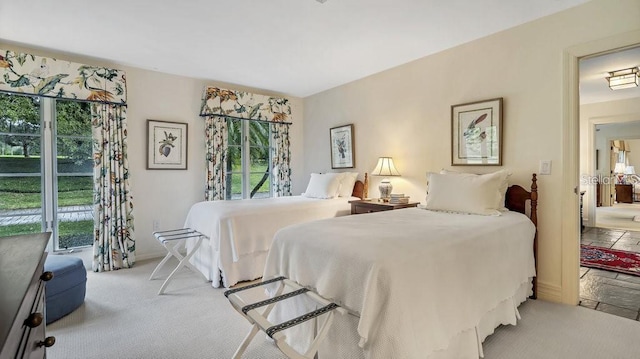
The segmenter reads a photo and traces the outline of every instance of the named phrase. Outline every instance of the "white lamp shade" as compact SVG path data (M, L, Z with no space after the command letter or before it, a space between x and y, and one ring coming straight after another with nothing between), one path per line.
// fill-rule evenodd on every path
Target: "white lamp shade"
M620 174L625 172L626 167L624 163L616 163L614 170L614 173Z
M380 157L375 168L371 173L371 175L378 176L400 176L400 174L395 167L392 157Z
M624 173L628 175L636 174L634 166L627 166L625 169Z

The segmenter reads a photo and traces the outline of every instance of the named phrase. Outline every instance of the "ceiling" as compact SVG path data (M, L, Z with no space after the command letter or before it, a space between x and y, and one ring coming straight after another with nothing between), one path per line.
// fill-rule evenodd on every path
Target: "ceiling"
M81 0L33 1L0 0L0 41L112 61L119 64L185 76L212 80L267 90L300 97L305 97L464 43L584 3L588 0L393 0L328 0L323 3L316 0L110 0L106 2Z
M613 91L608 86L608 82L606 78L609 72L640 66L640 46L632 48L624 49L597 56L581 59L579 68L580 72L580 104L587 104L600 102L620 100L640 97L640 87L637 87Z

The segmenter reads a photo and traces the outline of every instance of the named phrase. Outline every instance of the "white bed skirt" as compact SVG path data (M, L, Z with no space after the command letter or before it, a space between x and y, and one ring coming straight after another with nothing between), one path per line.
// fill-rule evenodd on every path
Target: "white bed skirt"
M236 263L229 259L227 263L220 264L220 255L219 251L212 251L209 240L205 240L198 251L194 255L189 261L210 280L213 287L218 288L222 286L228 288L241 281L256 279L262 277L268 253L268 251L260 251L240 256ZM224 267L224 272L219 269Z
M450 340L449 347L445 350L437 351L419 359L446 359L479 358L483 357L482 342L500 325L515 325L520 318L517 307L527 299L532 293L532 284L530 280L519 287L512 297L497 304L495 308L485 314L475 328L469 328L461 332ZM376 358L375 353L371 353L367 356L364 350L358 346L360 339L357 330L359 318L353 315L342 315L336 314L329 334L320 347L319 354L319 359L346 358ZM300 333L287 333L287 342L298 351L304 352L309 341L296 336ZM306 328L301 331L307 334L310 328Z

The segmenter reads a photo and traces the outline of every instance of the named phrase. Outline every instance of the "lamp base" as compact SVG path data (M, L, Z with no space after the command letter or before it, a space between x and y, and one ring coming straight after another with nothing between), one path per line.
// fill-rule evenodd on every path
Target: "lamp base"
M380 197L380 199L384 201L382 202L387 202L389 201L391 192L393 187L390 182L389 179L383 179L379 185Z

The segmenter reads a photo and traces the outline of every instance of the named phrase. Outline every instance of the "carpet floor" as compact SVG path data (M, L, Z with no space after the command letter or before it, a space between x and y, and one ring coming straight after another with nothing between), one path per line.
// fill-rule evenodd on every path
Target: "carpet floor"
M185 269L178 273L162 296L156 294L164 279L149 281L148 277L159 260L139 261L132 269L101 273L88 272L87 295L84 304L71 314L47 326L47 335L56 336L56 344L47 351L48 359L91 359L95 358L146 359L230 358L250 328L249 324L230 306L221 289L215 289ZM538 300L530 300L521 305L520 310L523 319L515 326L501 326L485 342L484 351L486 359L571 358L637 358L640 351L640 323L582 307L557 304ZM285 357L264 336L258 335L250 345L244 357L265 359ZM167 276L175 261L164 267L160 279Z
M640 215L640 202L633 204L627 204L621 203L608 207L596 207L596 223L595 227L615 229L622 229L634 231L640 231L640 222L634 220L635 217Z

